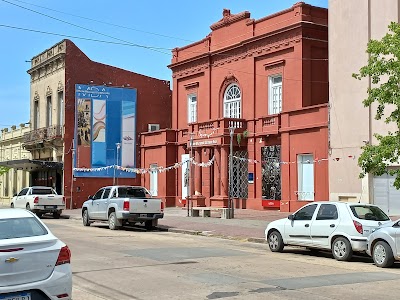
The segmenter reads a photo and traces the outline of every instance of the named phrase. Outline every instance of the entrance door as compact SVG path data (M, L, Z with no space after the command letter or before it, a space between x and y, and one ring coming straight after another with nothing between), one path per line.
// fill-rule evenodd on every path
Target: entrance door
M181 160L183 164L182 167L182 199L186 199L189 194L189 163L190 155L188 154L184 154L181 156Z

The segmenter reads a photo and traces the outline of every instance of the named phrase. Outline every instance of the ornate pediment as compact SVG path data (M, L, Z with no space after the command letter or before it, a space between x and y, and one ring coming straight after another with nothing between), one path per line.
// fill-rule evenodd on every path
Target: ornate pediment
M233 23L238 22L238 21L250 18L250 12L246 11L236 14L231 14L230 10L228 9L223 9L223 18L217 22L211 25L210 28L211 30L215 30L226 26Z

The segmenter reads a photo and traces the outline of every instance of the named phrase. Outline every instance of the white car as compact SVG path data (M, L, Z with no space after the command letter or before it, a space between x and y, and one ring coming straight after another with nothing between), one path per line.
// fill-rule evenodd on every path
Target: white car
M354 251L357 252L363 252L367 250L367 237L373 230L383 224L391 222L390 218L378 207L373 205L358 203L332 202L322 201L308 204L286 218L274 221L269 224L264 232L271 251L276 252L281 252L285 245L302 246L312 249L326 249L331 250L335 259L343 261L350 260Z
M72 275L70 263L71 253L68 247L50 232L46 225L36 216L32 212L22 209L0 209L0 300L7 300L59 299L66 300L72 299Z
M400 260L400 219L395 222L386 224L381 226L374 231L368 238L368 245L367 254L372 257L376 266L384 268L393 266L395 260Z

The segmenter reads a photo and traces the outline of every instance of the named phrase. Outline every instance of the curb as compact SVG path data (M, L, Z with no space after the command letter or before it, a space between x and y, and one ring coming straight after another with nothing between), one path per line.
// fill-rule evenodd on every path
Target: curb
M250 242L255 243L266 244L266 240L263 238L249 237L233 236L229 236L218 234L212 234L207 231L188 230L184 229L172 228L168 228L167 230L168 232L184 234L195 235L218 238L223 239L233 240L245 242Z

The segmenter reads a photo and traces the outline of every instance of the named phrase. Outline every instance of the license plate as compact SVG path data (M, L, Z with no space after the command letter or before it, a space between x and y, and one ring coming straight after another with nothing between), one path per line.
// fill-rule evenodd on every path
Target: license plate
M45 209L55 209L58 207L56 206L45 206ZM1 299L1 298L0 297L0 299Z
M140 217L145 218L147 217L147 214L140 214Z
M0 300L31 300L31 294L29 293L19 293L21 294L6 295L4 296L0 295Z

